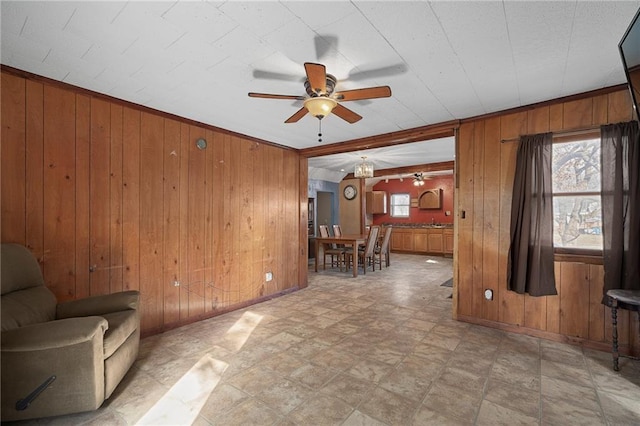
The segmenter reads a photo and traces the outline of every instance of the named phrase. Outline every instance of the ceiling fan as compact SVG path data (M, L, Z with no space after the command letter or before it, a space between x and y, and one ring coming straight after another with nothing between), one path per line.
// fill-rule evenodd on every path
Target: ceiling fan
M390 86L381 86L334 92L338 80L332 75L326 73L326 67L321 64L307 62L304 65L307 79L304 84L307 96L270 94L250 92L249 97L273 99L298 100L304 101L304 106L287 119L284 123L292 123L297 122L308 113L321 120L332 112L337 116L350 123L354 123L360 120L362 116L343 106L341 102L380 98L392 96Z

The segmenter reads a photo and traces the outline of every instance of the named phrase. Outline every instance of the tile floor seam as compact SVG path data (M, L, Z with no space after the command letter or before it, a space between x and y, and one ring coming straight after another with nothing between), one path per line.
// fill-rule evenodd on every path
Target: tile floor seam
M361 405L365 402L370 395L374 393L377 388L382 388L380 389L386 390L395 394L394 392L382 387L380 383L382 380L391 374L391 371L384 376L367 392L366 396L362 398L358 405L356 409L361 412L359 409ZM374 416L365 413L367 416L371 417L380 422L386 425L390 425L387 422ZM392 371L397 371L397 368L400 363L399 361ZM418 403L418 407L416 410L420 407L420 403ZM406 359L408 355L403 358L403 360ZM413 416L410 417L413 419Z
M542 346L538 340L538 359L539 377L540 381L539 392L539 401L538 424L542 426L543 420L543 403L542 386L543 388L542 379L542 361L543 351Z
M610 421L603 407L598 390L597 384L594 379L592 369L587 360L584 351L583 347L581 352L585 365L589 374L590 379L600 411L601 415L602 413L602 418L605 422L605 424L609 425Z
M418 405L412 417L412 422L419 412L434 385L437 381L442 375L451 361L452 357L453 356L449 356L447 360L440 368L437 375L433 379L427 388L427 390ZM451 350L451 355L456 350ZM456 419L464 420L457 417ZM427 338L426 335L423 340Z
M484 401L486 396L490 380L491 372L498 358L505 336L503 333L500 338L500 341L494 354L493 358L489 372L485 379L485 382L483 387L482 398L479 406L475 416L473 424L477 425L479 415ZM499 405L501 404L496 404Z

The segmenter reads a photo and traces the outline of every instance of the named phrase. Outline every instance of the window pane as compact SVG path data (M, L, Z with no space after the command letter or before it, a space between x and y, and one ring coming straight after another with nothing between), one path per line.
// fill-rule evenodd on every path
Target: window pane
M409 207L407 206L394 206L392 207L391 216L394 217L409 217Z
M391 194L391 217L409 217L410 201L410 194L402 193L397 194Z
M554 196L554 247L590 249L602 250L603 245L601 232L602 228L601 209L601 201L599 196L585 196L564 195L560 196Z
M552 184L554 193L580 192L600 192L600 143L599 139L591 139L582 141L563 143L553 143Z
M408 194L401 193L397 194L393 194L391 195L392 199L392 204L401 205L409 205L410 203L410 195Z

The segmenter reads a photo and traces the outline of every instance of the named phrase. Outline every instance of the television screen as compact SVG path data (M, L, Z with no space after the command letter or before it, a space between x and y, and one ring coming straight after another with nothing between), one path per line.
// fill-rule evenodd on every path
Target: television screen
M619 44L619 49L625 71L631 94L636 117L640 117L639 105L640 97L640 9L639 9L624 35Z

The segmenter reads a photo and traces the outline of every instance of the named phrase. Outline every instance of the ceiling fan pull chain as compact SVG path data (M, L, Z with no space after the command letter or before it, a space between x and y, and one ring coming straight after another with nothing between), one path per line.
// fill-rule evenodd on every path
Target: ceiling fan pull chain
M321 119L317 120L319 121L319 129L318 138L319 136L318 142L322 142L322 132L321 125L322 121Z

